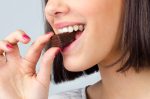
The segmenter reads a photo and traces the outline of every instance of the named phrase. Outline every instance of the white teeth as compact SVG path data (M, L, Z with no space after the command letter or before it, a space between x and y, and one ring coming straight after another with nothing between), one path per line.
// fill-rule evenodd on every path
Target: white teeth
M61 29L64 31L62 33L68 32L68 30L66 26L65 28Z
M59 29L58 31L59 33L63 33L63 29Z
M76 25L73 26L74 31L76 31L80 28Z
M79 28L80 31L83 31L84 28L83 25L80 25Z
M68 32L70 33L74 31L72 30L74 30L72 26L70 26L68 28Z
M70 26L59 29L58 28L58 33L66 33L67 32L72 33L74 31L79 31L77 30L82 31L84 30L84 25L73 25L75 26Z

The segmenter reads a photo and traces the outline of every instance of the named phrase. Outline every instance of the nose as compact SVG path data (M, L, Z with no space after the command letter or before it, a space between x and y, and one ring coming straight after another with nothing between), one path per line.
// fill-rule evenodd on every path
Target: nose
M66 5L64 1L63 3L63 0L49 0L46 5L45 9L45 13L51 16L54 16L55 17L67 14L69 11L69 6L68 8L67 3Z

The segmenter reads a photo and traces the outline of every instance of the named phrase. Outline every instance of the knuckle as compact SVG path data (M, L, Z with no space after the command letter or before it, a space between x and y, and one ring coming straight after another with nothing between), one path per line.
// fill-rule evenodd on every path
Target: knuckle
M11 33L11 34L7 36L4 40L8 40L6 41L13 42L15 39L15 42L18 36L17 34L13 33Z
M16 30L16 31L9 34L5 39L17 38L19 34L20 35L24 34L26 33L22 30L18 30L20 29Z
M23 35L27 35L26 34L23 30L18 29L14 32L13 32L4 39L10 42L10 43L15 44L19 42L19 41L24 43L24 39L22 39ZM25 43L26 43L26 42L25 41Z
M25 33L23 30L21 30L18 29L14 32L10 33L10 36L9 34L7 38L18 38L20 34L21 35Z
M20 34L24 34L25 32L23 30L19 29L18 28L14 34L18 34L16 35Z

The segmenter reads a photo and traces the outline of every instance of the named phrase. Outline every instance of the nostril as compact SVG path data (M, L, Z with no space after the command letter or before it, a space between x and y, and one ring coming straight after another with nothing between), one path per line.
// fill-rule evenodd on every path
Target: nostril
M55 15L57 15L61 14L61 12L55 12Z
M59 11L54 10L50 10L46 12L49 16L56 16L54 17L58 16L63 15L66 13Z

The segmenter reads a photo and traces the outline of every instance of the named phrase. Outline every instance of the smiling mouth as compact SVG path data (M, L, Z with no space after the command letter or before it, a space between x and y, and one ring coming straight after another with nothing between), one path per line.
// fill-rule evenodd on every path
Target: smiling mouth
M62 51L68 46L80 37L82 33L85 29L85 25L75 25L73 26L69 26L59 29L58 30L58 34L56 34L53 36L52 37L50 41L51 48L52 47L57 47L61 48Z
M68 26L61 28L58 29L58 34L67 33L69 33L80 32L78 31L83 32L84 31L85 25L83 24L79 24L81 25L76 25Z

